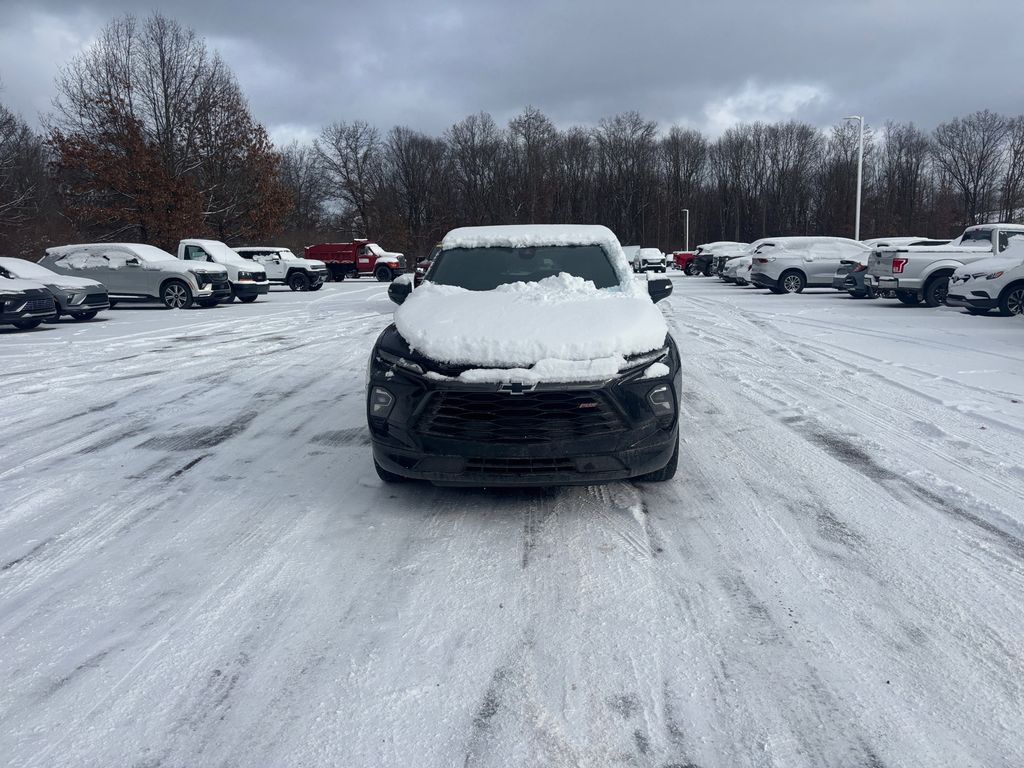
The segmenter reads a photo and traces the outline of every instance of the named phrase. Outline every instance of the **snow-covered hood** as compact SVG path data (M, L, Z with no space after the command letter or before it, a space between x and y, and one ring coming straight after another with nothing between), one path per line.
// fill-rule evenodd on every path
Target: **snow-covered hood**
M1007 271L1024 266L1024 260L1019 256L1011 257L1001 256L980 259L964 265L957 268L953 275L953 282L961 281L965 278L981 276L1001 271Z
M44 285L36 281L0 277L0 294L7 292L20 292L28 290L47 290Z
M306 258L297 256L292 253L291 255L280 254L282 261L316 269L326 269L326 263L320 260Z
M412 349L429 358L447 364L505 370L503 375L520 380L547 378L564 380L612 377L623 365L627 356L653 351L664 345L668 329L663 316L644 291L645 281L633 280L623 288L597 289L592 282L565 273L536 282L507 284L490 291L472 291L461 288L424 283L395 312L396 328ZM495 371L466 372L460 377L467 380L494 377Z
M744 269L752 264L753 256L741 256L728 260L726 263L726 274L735 274L739 269Z
M78 290L105 289L101 282L85 278L55 274L52 279L44 281L40 281L51 287L63 290L73 291Z

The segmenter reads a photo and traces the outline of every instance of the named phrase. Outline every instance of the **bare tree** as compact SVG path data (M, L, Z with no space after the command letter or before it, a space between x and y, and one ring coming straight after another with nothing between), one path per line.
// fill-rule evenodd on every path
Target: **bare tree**
M985 109L964 118L959 118L940 124L934 131L933 151L936 162L949 177L958 190L962 199L963 225L977 223L980 218L993 210L995 191L1000 187L1005 140L1009 130L1009 123L1005 118Z
M365 233L371 233L375 224L374 206L380 184L383 160L383 147L378 130L364 121L355 121L351 123L340 122L326 126L315 145L326 173L331 183L332 196L355 211L358 220L357 225Z

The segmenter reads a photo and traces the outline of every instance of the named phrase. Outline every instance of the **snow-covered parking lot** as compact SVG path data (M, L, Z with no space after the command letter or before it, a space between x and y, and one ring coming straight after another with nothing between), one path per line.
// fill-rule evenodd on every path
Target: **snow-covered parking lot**
M762 766L1020 766L1024 756L1024 321L853 300L829 290L782 297L677 274L675 295L662 303L683 355L685 403L680 471L672 483L519 491L470 491L418 485L381 486L370 461L362 392L368 350L392 314L384 285L364 281L330 284L317 294L275 291L257 304L191 311L119 308L88 324L61 322L29 333L0 333L0 763L16 766Z

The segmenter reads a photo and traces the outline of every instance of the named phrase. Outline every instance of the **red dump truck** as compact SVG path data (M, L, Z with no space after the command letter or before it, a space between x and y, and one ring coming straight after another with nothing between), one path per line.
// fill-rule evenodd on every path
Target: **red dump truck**
M389 282L407 270L404 254L385 251L376 243L363 239L359 239L346 243L325 243L309 246L304 249L304 257L325 262L331 279L337 281L356 278L362 275L373 276L380 282Z

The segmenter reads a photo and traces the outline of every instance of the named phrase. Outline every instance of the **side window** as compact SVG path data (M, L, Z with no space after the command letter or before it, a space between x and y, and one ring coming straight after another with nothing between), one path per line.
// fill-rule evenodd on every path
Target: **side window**
M368 246L364 246L359 249L358 255L361 257L369 257L372 252Z
M184 256L185 260L198 261L211 261L208 255L201 247L194 245L186 245Z
M249 260L253 260L255 255L253 252L247 251L242 251L238 254L243 258Z
M117 269L124 268L127 264L128 258L128 254L121 252L105 252L101 257L105 262L107 267L111 269Z

